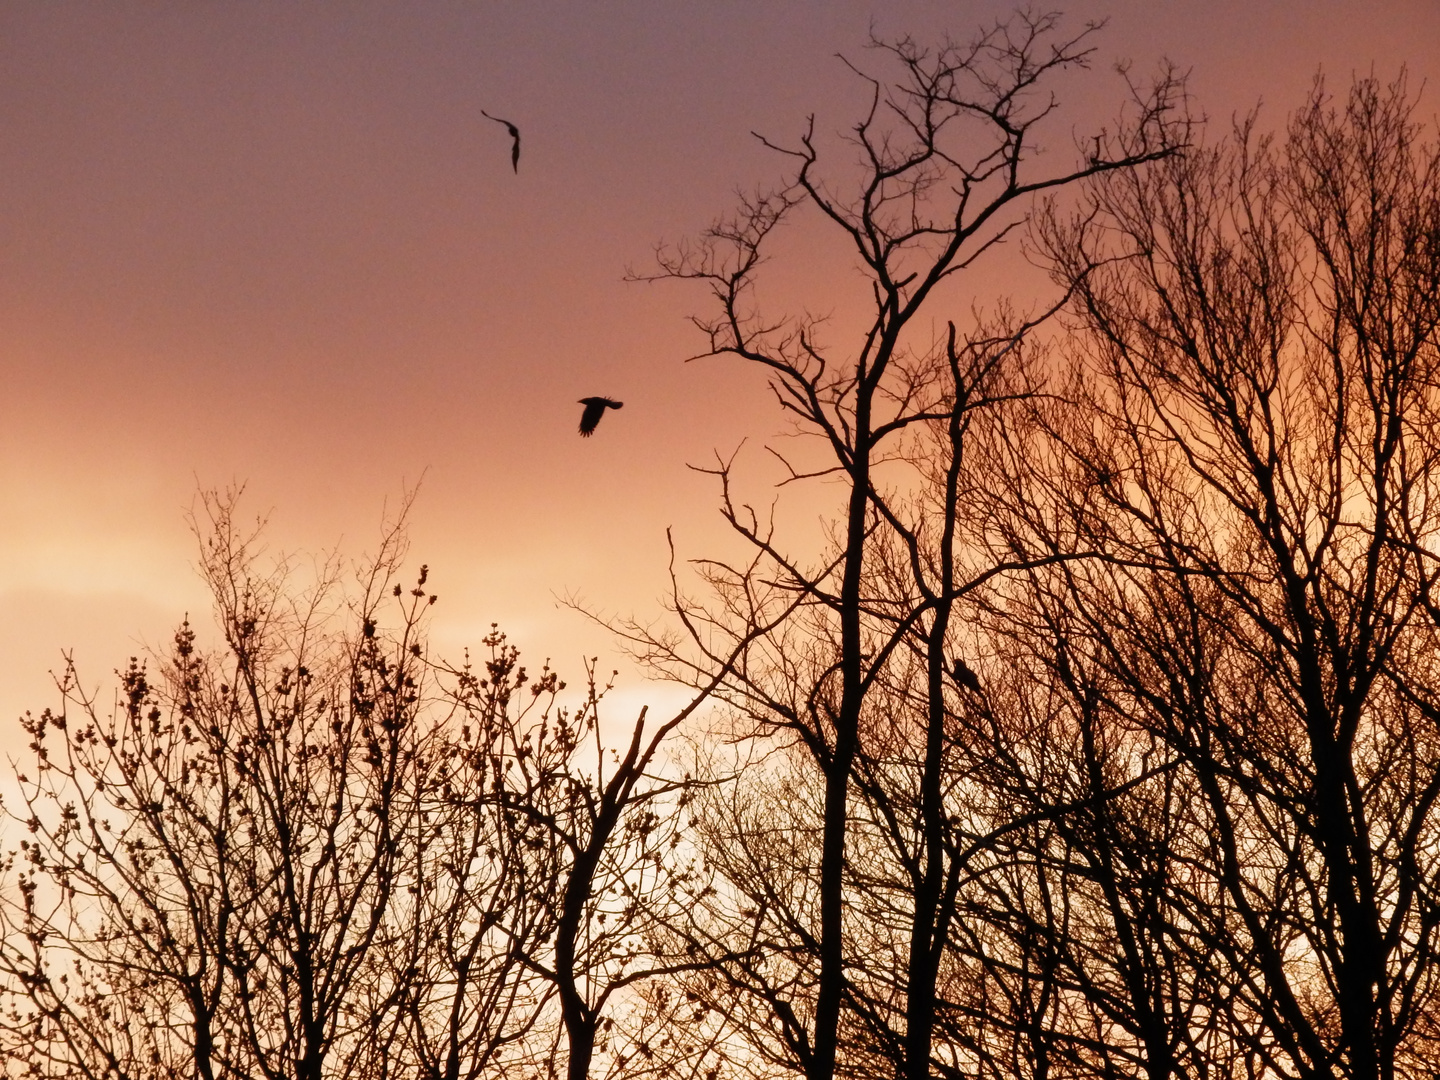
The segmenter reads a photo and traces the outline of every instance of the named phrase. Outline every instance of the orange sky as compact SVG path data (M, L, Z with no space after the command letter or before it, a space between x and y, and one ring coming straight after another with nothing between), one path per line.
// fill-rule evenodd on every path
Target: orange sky
M205 609L183 516L197 487L247 481L251 510L271 511L277 548L373 547L383 504L424 474L413 526L415 561L431 564L439 644L452 655L498 620L535 659L551 654L572 674L582 653L610 653L605 636L555 604L556 593L579 592L603 608L656 615L668 524L685 554L714 549L714 489L686 467L749 438L755 450L779 425L760 380L725 361L682 364L701 344L683 319L702 299L683 287L624 284L625 267L648 268L653 242L690 234L732 203L731 191L777 178L781 166L748 133L791 137L812 110L822 131L851 122L858 87L833 54L859 56L866 31L967 34L1010 4L759 0L540 3L27 3L0 1L0 705L0 747L14 745L12 715L52 703L45 672L72 646L92 686L143 644L163 642L183 612ZM1146 72L1164 55L1189 68L1198 106L1221 121L1263 98L1276 125L1322 67L1341 90L1355 71L1389 76L1408 61L1414 87L1440 74L1440 5L1433 0L1355 3L1336 0L1119 0L1070 4L1071 21L1109 16L1095 70L1079 88L1060 133L1103 125L1120 100L1111 61L1126 56ZM823 302L848 262L826 247L795 265L795 290ZM582 395L623 398L590 441L574 434ZM519 176L510 172L508 138L479 109L516 120L524 136Z

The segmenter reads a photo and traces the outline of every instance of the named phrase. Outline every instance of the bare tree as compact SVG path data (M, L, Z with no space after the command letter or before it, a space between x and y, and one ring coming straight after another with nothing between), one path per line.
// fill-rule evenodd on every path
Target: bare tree
M519 696L552 698L562 686L548 668L533 685L501 637L492 636L485 677L462 670L454 695L466 722L463 741L486 775L485 802L515 860L517 894L492 917L526 976L539 982L557 1003L565 1040L564 1071L569 1080L588 1078L601 1050L610 1070L628 1076L673 1074L678 1064L696 1058L695 1040L674 1024L663 1007L646 1020L634 992L658 978L698 967L694 958L657 952L657 928L676 914L688 870L680 857L682 815L697 783L688 774L670 775L662 751L668 737L705 698L704 694L648 733L643 708L624 747L609 748L602 737L601 703L609 687L598 687L591 667L586 696L576 709L548 708L533 720L507 706ZM544 914L538 922L530 913L533 907ZM553 1056L545 1067L556 1072Z
M494 628L482 644L488 651L482 676L467 667L450 671L449 699L454 711L434 755L419 831L407 844L415 917L410 921L407 947L394 954L406 986L404 1034L408 1058L430 1080L471 1080L543 1064L553 1047L553 986L530 970L525 961L554 936L557 918L553 880L532 856L532 831L506 807L507 771L531 728L551 729L566 722L557 698L564 685L548 668L531 681L502 633Z
M1032 479L1022 515L1034 550L1102 549L1109 556L1039 573L1010 614L1028 624L1051 665L1089 673L1110 743L1158 744L1185 771L1188 799L1172 808L1183 827L1167 832L1164 906L1134 923L1138 948L1182 959L1225 1006L1213 1023L1232 1060L1256 1073L1373 1078L1428 1075L1433 1063L1439 868L1433 856L1440 763L1432 695L1436 434L1435 376L1440 346L1440 155L1422 137L1403 78L1389 87L1362 79L1338 107L1319 84L1279 145L1256 134L1253 119L1220 144L1095 184L1092 204L1073 222L1052 218L1045 232L1059 275L1077 290L1073 405L1045 415L1054 472ZM1141 759L1132 751L1111 761L1133 772Z
M0 971L4 978L7 1049L40 1075L318 1078L331 1072L365 1074L395 1040L401 986L377 980L376 956L390 946L394 900L404 887L399 841L413 826L426 733L419 724L421 662L416 635L428 599L422 590L400 607L397 631L379 630L379 605L401 555L399 528L390 529L377 559L364 570L355 606L334 609L336 564L322 565L315 588L298 597L286 587L286 565L258 576L253 542L232 519L233 500L207 498L202 569L215 597L225 648L213 657L197 651L189 626L182 627L156 681L137 660L122 674L120 702L109 716L83 693L71 667L60 682L64 707L27 719L33 760L19 772L20 800L10 816L23 827L18 851L6 854L0 908ZM353 637L335 626L353 618Z
M0 891L0 981L5 1049L37 1075L104 1077L421 1077L467 1080L525 1070L587 1078L599 1049L612 1072L661 1074L697 1057L696 1039L672 1023L662 995L637 993L658 976L696 967L694 958L656 955L654 929L677 902L679 821L695 781L669 769L661 749L701 699L648 732L643 709L621 755L601 740L601 689L593 682L575 709L560 702L564 685L548 667L531 679L502 634L492 631L482 672L429 659L422 624L431 602L425 567L409 591L394 580L404 551L403 518L388 529L378 558L362 567L358 597L345 601L336 560L324 563L309 590L296 591L286 559L261 574L258 533L241 533L231 497L206 497L201 567L214 597L224 648L205 656L185 625L154 679L138 660L122 673L120 706L108 717L81 692L72 667L60 683L65 709L26 719L34 760L18 773L21 803L8 809L24 838L4 859Z
M752 646L720 692L755 723L752 733L789 736L802 746L824 781L814 916L774 931L813 945L814 975L786 991L751 968L734 976L770 1008L790 1065L814 1080L828 1080L836 1071L842 1012L852 982L844 922L851 779L861 746L866 701L894 652L916 633L928 639L929 740L922 835L916 838L906 986L905 1072L927 1076L936 961L947 919L940 905L945 857L936 839L941 814L935 798L951 604L973 582L956 578L951 550L929 564L946 540L900 514L885 490L912 483L893 471L915 428L946 423L984 402L978 373L1003 362L1007 349L991 350L978 369L962 371L953 337L948 350L915 330L916 319L946 295L949 284L1022 223L1030 196L1165 157L1183 136L1183 119L1173 112L1180 88L1169 74L1135 99L1120 137L1087 143L1073 167L1040 173L1030 161L1038 132L1057 105L1043 87L1059 72L1088 64L1093 26L1066 37L1056 16L1022 13L964 42L926 50L910 39L870 44L897 73L890 82L856 71L871 90L870 105L845 139L859 158L855 170L825 169L813 119L795 146L765 143L795 165L789 187L742 202L737 214L714 225L697 245L660 253L661 277L700 281L709 286L717 311L695 321L709 338L709 354L732 355L764 369L781 408L821 447L818 466L786 462L791 481L823 476L841 479L845 494L831 552L814 564L790 552L749 509L731 500L729 463L719 465L725 519L756 554L748 565L706 564L719 604L710 611L676 596L699 658L632 627L647 657L676 675L705 679L741 635L775 620L776 608L800 603L791 625ZM853 344L831 346L817 317L767 317L757 299L759 272L778 225L808 207L855 251L872 305ZM867 553L879 529L897 528L916 549L915 577L898 596L867 593ZM1022 339L1032 320L1018 319L1007 337ZM945 509L952 523L958 507L953 490Z

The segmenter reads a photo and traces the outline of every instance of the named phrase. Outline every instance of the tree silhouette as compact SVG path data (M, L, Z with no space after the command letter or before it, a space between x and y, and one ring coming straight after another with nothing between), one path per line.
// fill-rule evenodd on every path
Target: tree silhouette
M0 892L0 976L11 1005L4 1013L9 1055L40 1072L115 1078L155 1074L318 1078L340 1072L373 1075L373 1063L398 1042L404 986L385 959L402 927L407 882L402 839L416 827L433 733L420 722L423 665L416 634L430 598L420 586L398 608L398 632L379 631L381 605L401 553L401 532L391 528L343 621L328 615L336 598L338 563L323 564L309 592L291 591L286 564L257 573L254 536L238 529L231 498L206 497L201 566L214 598L225 647L215 655L202 654L188 625L181 628L157 676L136 660L122 673L120 706L108 716L81 689L72 666L61 679L62 709L25 718L34 758L19 776L20 805L6 807L27 837L4 861Z
M1195 1075L1204 1059L1175 1060L1191 1017L1208 1012L1213 1070L1232 1060L1275 1074L1362 1077L1422 1076L1434 1063L1440 868L1435 852L1440 769L1433 696L1436 496L1440 443L1433 375L1440 359L1440 150L1424 141L1403 77L1391 86L1362 78L1338 104L1319 82L1278 143L1257 134L1252 117L1227 139L1141 172L1105 179L1073 218L1051 217L1042 235L1059 274L1076 288L1070 403L1036 410L1043 437L1016 451L1012 469L1027 494L1014 536L1044 549L1098 548L1108 556L1035 575L1004 616L1027 637L1041 663L1065 677L1065 697L1095 718L1099 761L1124 775L1167 760L1185 797L1151 805L1182 824L1155 823L1154 885L1124 879L1152 839L1109 827L1074 849L1098 858L1100 840L1117 852L1113 881L1129 900L1148 895L1144 917L1132 909L1128 971L1165 1024L1145 1025L1150 1075ZM1190 972L1176 984L1159 977L1166 966Z
M834 523L835 546L813 562L785 549L770 527L731 495L729 461L717 466L726 521L755 554L752 562L706 564L715 608L675 596L694 653L636 627L630 630L643 655L676 677L708 677L717 647L773 620L773 608L803 598L794 622L753 647L721 692L751 724L736 734L795 741L823 778L823 810L809 915L778 926L734 924L734 938L773 933L782 954L802 939L813 954L775 972L749 965L730 977L768 1017L753 1024L756 1053L819 1080L835 1075L845 1006L864 1007L845 921L852 774L866 753L864 719L891 659L921 634L926 655L925 788L920 833L902 842L923 887L912 893L904 988L876 987L870 1037L902 1046L900 1071L916 1080L929 1075L936 964L946 945L944 814L935 792L942 790L947 656L954 604L998 565L957 574L956 535L964 443L971 416L1004 398L1027 392L1017 357L1036 319L1015 318L962 342L941 343L914 330L953 282L1024 221L1031 197L1168 156L1185 137L1185 118L1174 110L1181 88L1167 72L1150 91L1137 92L1118 136L1094 141L1074 164L1041 173L1030 159L1034 141L1056 101L1037 89L1066 69L1087 66L1093 26L1067 37L1055 16L1023 12L960 44L948 41L929 51L908 38L870 43L892 72L884 79L857 72L870 91L870 105L847 134L844 156L858 167L824 165L813 117L794 146L761 140L794 166L788 187L748 199L691 245L660 253L659 277L703 282L714 301L713 313L693 320L708 338L707 355L731 355L765 370L779 405L819 447L816 465L783 463L791 483L822 476L843 483L845 508ZM833 344L816 316L776 317L755 298L777 227L805 206L813 209L856 254L869 305L863 329L850 344ZM891 474L919 432L940 426L939 455L916 470L940 485L929 490L931 513L912 518L885 491L911 483ZM902 599L871 593L873 550L884 532L910 557Z

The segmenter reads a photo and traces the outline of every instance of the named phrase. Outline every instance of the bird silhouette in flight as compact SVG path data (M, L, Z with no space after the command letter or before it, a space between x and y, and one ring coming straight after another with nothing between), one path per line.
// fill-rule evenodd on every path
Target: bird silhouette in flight
M974 692L979 692L981 687L978 677L974 671L960 658L956 657L953 661L953 667L952 676L959 685Z
M518 127L511 122L492 115L481 108L482 115L505 126L513 140L512 153L512 168L518 174L518 162L520 154L520 133Z
M579 433L585 437L589 437L594 431L607 408L619 409L623 407L623 402L610 399L603 397L594 396L580 399L579 403L586 405L579 424Z

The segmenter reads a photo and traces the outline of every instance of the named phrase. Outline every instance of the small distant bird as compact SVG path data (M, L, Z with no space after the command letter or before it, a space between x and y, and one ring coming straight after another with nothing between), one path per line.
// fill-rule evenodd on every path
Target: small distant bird
M579 426L579 433L585 437L589 437L594 431L607 408L619 409L623 407L623 402L610 399L603 397L593 396L578 400L585 406Z
M961 658L955 657L953 661L953 667L952 676L959 685L972 691L979 692L981 688L978 676Z
M517 126L512 122L493 116L481 108L482 115L505 126L513 140L512 155L512 168L518 174L518 162L520 154L520 134Z

